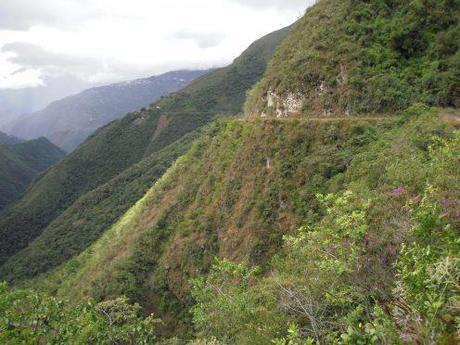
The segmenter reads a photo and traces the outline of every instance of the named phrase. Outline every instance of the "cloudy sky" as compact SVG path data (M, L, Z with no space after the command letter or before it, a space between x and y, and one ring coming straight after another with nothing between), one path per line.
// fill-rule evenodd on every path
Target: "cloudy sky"
M73 78L91 84L97 84L142 77L182 68L208 68L228 64L253 41L265 34L290 24L300 17L313 0L21 0L0 0L0 89L17 89L42 86L51 78Z

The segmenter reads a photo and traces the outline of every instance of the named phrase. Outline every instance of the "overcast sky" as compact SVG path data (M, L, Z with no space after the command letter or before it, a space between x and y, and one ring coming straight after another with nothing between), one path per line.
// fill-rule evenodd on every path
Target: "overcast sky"
M105 83L147 76L177 69L205 68L221 66L229 63L252 42L263 35L292 23L303 14L305 10L315 0L0 0L0 88L20 88L44 85L47 79L65 77L77 78L87 83Z

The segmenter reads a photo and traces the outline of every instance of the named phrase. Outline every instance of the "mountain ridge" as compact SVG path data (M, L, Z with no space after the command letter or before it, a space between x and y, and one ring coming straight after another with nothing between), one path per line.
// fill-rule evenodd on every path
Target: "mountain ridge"
M8 145L20 143L22 140L13 136L7 134L0 131L0 145Z
M71 151L83 141L98 128L128 113L139 109L150 104L158 99L184 87L194 79L209 71L201 71L184 70L165 73L160 75L102 86L94 87L81 92L50 103L46 108L36 113L24 115L13 122L4 126L9 133L29 139L39 136L45 136L57 145L67 151Z
M460 188L460 113L458 107L460 2L456 0L319 0L294 26L258 40L230 66L204 76L177 93L99 129L52 174L45 174L5 219L0 214L0 249L8 248L1 258L0 276L14 284L12 293L0 284L0 305L17 321L12 328L10 318L0 319L8 339L19 337L48 342L77 337L85 344L108 334L107 343L143 343L203 345L422 344L457 345L460 326L458 278L460 271ZM29 329L50 314L38 327L42 333L34 338ZM43 223L35 224L26 217L30 208ZM70 198L53 203L61 194Z

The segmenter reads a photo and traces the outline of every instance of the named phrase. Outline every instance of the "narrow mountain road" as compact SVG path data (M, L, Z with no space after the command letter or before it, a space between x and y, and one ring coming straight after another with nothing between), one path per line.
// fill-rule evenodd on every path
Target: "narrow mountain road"
M241 118L237 120L244 121L265 121L274 121L272 120L281 121L290 121L313 122L322 122L347 121L384 121L393 122L401 118L398 116L346 116L324 117L301 117L298 116L294 117L261 117Z

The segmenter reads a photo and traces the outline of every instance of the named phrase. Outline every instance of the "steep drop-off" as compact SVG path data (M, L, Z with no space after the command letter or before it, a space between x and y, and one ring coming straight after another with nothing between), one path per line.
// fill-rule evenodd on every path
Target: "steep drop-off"
M131 303L139 303L146 316L152 312L164 322L157 325L158 335L178 337L164 344L176 344L192 340L192 344L458 344L460 325L458 296L460 207L460 114L458 110L458 1L319 0L282 43L261 83L254 88L247 103L249 118L217 119L212 113L230 114L239 110L245 94L241 82L255 70L248 67L262 49L257 43L231 67L202 78L177 95L162 100L144 112L128 115L119 134L133 141L127 129L151 123L149 147L141 146L143 158L106 183L79 199L24 250L11 257L1 269L2 275L18 284L43 290L66 300L64 310L92 299L115 308L126 295ZM135 177L153 168L155 174L142 181ZM179 138L186 132L194 134L168 146L166 140ZM111 215L108 206L123 205ZM93 217L98 213L110 214L107 219ZM118 204L119 195L131 201ZM165 166L186 151L171 167ZM198 133L192 130L212 122ZM431 107L425 104L448 106L443 108ZM102 131L112 131L116 123ZM130 196L131 185L137 192Z
M278 44L290 32L287 28L268 35L252 44L232 65L212 72L200 78L181 91L154 104L140 112L133 113L99 130L77 149L40 179L11 210L0 217L0 264L26 246L43 232L46 239L40 241L45 244L46 251L36 250L42 245L35 245L19 255L20 259L12 257L6 266L0 268L0 275L13 281L28 278L63 262L83 250L135 202L140 198L184 148L183 140L178 148L170 146L170 155L159 152L187 134L199 129L219 115L230 116L241 111L247 90L261 78L266 66ZM62 246L65 238L77 238L70 246ZM129 188L125 180L127 175L129 182L137 188ZM96 189L107 183L106 187Z

